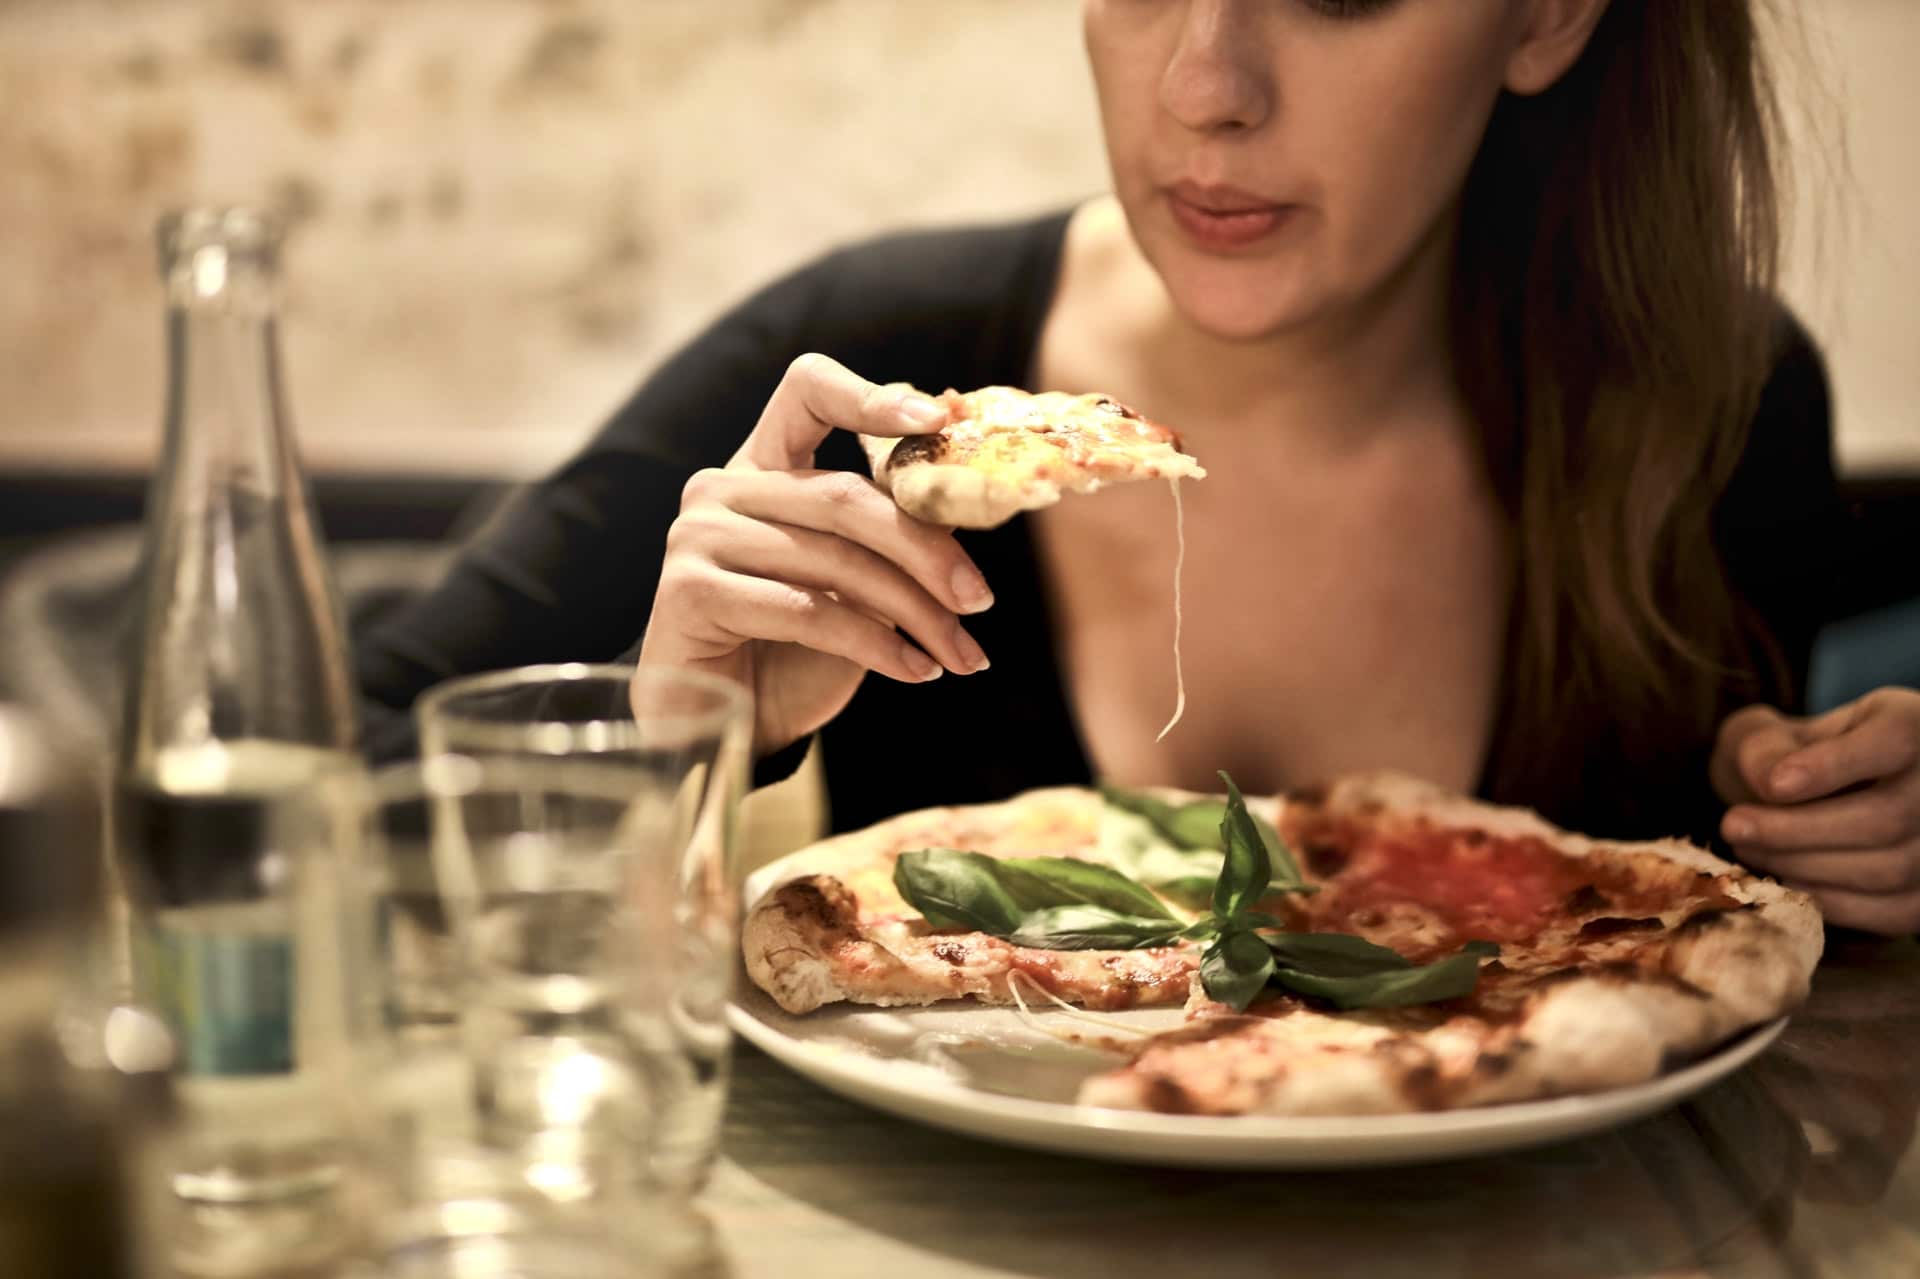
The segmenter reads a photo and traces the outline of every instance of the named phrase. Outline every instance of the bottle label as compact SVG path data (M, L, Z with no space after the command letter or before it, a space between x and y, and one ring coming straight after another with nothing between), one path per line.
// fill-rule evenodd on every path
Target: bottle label
M284 934L193 930L161 925L155 929L155 994L162 1013L179 1038L180 1070L189 1075L234 1076L288 1073L294 1068L293 1040L295 980L292 938Z

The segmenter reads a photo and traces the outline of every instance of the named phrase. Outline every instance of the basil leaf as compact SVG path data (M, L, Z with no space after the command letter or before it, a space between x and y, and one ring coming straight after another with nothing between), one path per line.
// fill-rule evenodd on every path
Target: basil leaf
M1363 976L1408 969L1412 964L1397 951L1353 935L1313 933L1283 933L1264 938L1280 964L1325 977Z
M1195 909L1205 909L1224 858L1218 850L1179 848L1147 818L1113 805L1107 805L1101 811L1097 845L1092 856L1136 881Z
M1221 851L1220 823L1225 814L1225 804L1218 800L1199 800L1182 805L1172 811L1164 828L1167 835L1183 848Z
M1203 955L1200 969L1204 988L1209 997L1242 1012L1265 985L1274 971L1273 955L1263 941L1251 932L1241 930L1224 933Z
M1159 893L1185 907L1195 910L1204 910L1209 906L1212 889L1218 877L1217 872L1212 875L1195 875L1153 884Z
M1317 893L1318 887L1306 884L1297 862L1276 828L1264 819L1249 813L1250 818L1259 834L1268 855L1271 869L1270 890L1292 890Z
M1161 918L1133 916L1096 905L1074 904L1031 911L1008 939L1016 945L1052 950L1125 949L1171 944L1183 929L1179 922Z
M1400 1007L1462 997L1472 992L1477 984L1479 964L1486 951L1483 944L1470 944L1456 954L1423 966L1413 966L1361 975L1323 975L1280 964L1273 968L1272 981L1283 988L1326 1000L1342 1009Z
M1225 810L1225 802L1215 799L1205 799L1174 805L1148 794L1103 785L1099 791L1110 805L1146 819L1162 837L1180 849L1219 852L1225 849L1218 829Z
M1098 788L1106 803L1145 818L1164 836L1173 840L1172 828L1175 806L1149 794L1103 785ZM1209 843L1199 847L1210 847Z
M892 882L902 898L936 927L965 927L1004 937L1017 928L1030 908L1022 905L1000 880L996 860L975 852L939 848L904 852L897 858Z
M1267 891L1271 870L1266 844L1245 805L1244 798L1230 777L1224 771L1219 774L1228 789L1228 799L1220 825L1220 833L1226 852L1225 864L1213 890L1212 903L1215 915L1228 920L1260 900Z
M1028 911L1077 904L1099 906L1121 914L1131 914L1178 924L1177 920L1154 894L1119 871L1095 862L1059 857L999 858L995 864L1002 884L1017 903Z

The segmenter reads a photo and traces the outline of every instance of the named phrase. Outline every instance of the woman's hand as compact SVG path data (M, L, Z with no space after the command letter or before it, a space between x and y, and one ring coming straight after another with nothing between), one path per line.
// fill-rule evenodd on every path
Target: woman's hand
M986 669L987 660L958 618L988 608L993 600L983 576L947 530L910 518L868 479L854 473L813 470L814 451L836 427L885 437L932 433L948 421L943 406L905 387L873 385L822 354L795 359L745 442L724 469L701 470L685 486L679 515L668 532L666 557L639 660L718 673L747 685L756 694L756 749L772 751L818 729L843 709L868 670L911 684Z
M1828 922L1891 935L1920 931L1920 691L1883 687L1852 703L1813 718L1788 717L1764 706L1750 706L1729 717L1720 728L1710 770L1715 791L1731 805L1720 830L1740 860L1814 896Z

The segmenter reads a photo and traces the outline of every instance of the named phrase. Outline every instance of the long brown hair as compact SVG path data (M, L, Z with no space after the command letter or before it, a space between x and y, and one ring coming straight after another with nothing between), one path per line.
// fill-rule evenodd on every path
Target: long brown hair
M1730 590L1712 542L1709 516L1739 454L1771 360L1779 215L1773 141L1778 113L1752 0L1613 0L1577 65L1547 93L1502 100L1467 185L1454 305L1459 380L1484 433L1487 467L1510 520L1515 552L1508 669L1489 783L1495 795L1573 816L1585 786L1614 788L1626 779L1594 776L1602 760L1628 768L1698 767L1695 755L1731 702L1786 696L1782 666Z

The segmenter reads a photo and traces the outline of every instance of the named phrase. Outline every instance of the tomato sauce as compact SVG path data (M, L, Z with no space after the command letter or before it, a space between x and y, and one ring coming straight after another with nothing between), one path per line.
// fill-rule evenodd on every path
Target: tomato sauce
M1699 877L1679 866L1664 874L1635 871L1602 851L1580 858L1563 855L1546 840L1533 836L1501 837L1474 830L1454 830L1414 821L1390 825L1338 823L1340 829L1316 829L1310 836L1339 864L1318 897L1303 904L1318 926L1336 926L1339 921L1361 922L1400 903L1415 906L1458 938L1510 942L1532 937L1554 921L1591 913L1655 915L1689 897L1701 897Z

